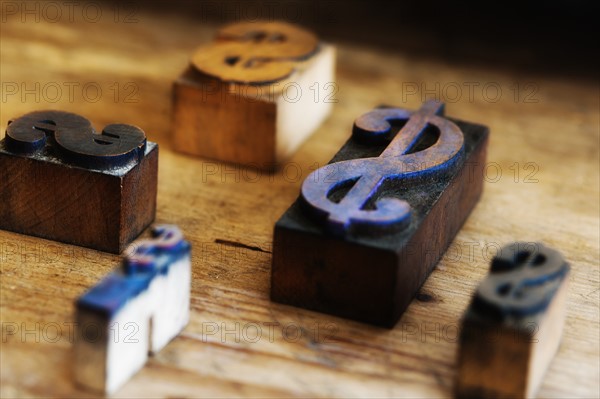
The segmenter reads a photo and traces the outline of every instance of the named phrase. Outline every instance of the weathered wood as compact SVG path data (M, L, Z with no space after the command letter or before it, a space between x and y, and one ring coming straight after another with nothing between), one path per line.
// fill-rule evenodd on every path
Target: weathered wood
M80 18L70 23L66 7L61 22L21 20L20 15L11 15L0 26L0 74L3 85L14 81L20 90L0 104L0 127L11 118L38 109L61 108L87 116L99 127L116 120L141 127L150 140L161 144L157 222L178 224L193 245L191 319L185 330L114 395L120 397L448 397L453 393L460 320L478 284L485 276L497 243L537 239L561 250L571 264L567 318L562 343L538 393L539 397L597 397L600 388L599 296L600 215L598 205L598 82L546 75L541 71L522 73L472 64L453 57L444 38L414 36L399 38L423 50L423 43L434 43L446 52L429 51L427 59L340 42L338 67L339 103L325 123L291 158L288 167L269 175L182 155L172 150L169 119L172 81L181 73L198 43L210 41L218 26L170 14L135 13L136 23L115 23L111 8L103 8L102 20L93 24ZM425 92L447 88L450 96L458 84L463 93L448 103L448 112L460 119L485 123L492 131L482 198L394 330L385 330L320 313L270 302L269 293L273 224L297 197L306 174L327 163L348 138L352 120L376 104L387 103L417 110ZM100 252L0 230L0 316L1 320L0 397L92 397L73 382L72 366L73 301L110 272L120 257ZM30 89L55 81L63 87L63 97L55 104L30 94L23 100L21 84ZM82 98L82 85L94 81L103 89L103 96L94 104ZM240 330L257 322L263 333L258 342L250 342ZM501 95L492 102L481 93L485 85L501 88ZM63 82L79 82L71 103ZM137 89L132 102L124 102L130 98L129 82ZM120 90L115 100L115 82Z
M560 344L565 318L569 271L569 266L558 252L539 243L518 242L504 247L493 260L490 273L479 286L464 317L461 330L456 388L456 396L460 398L526 398L535 397L544 376Z
M158 146L154 143L146 141L145 134L140 129L127 125L108 125L100 135L94 132L89 121L77 115L59 111L41 111L28 114L11 122L8 127L6 138L0 142L0 203L0 229L6 230L114 253L119 253L154 220L156 209Z
M301 196L275 225L273 260L271 279L271 298L276 301L390 328L394 326L435 266L477 202L482 192L488 133L485 126L459 121L450 122L436 114L444 114L438 102L428 102L420 111L412 113L395 108L379 109L364 115L355 122L353 135L327 166L308 176L303 184ZM353 184L347 193L336 195L336 190L348 185ZM403 127L394 131L392 122L403 122Z
M334 81L335 53L332 46L319 42L315 35L294 25L281 22L244 23L229 25L219 30L214 43L202 46L194 53L190 66L173 85L173 142L176 150L189 154L241 164L264 170L271 170L291 156L310 134L318 127L331 111L336 87Z

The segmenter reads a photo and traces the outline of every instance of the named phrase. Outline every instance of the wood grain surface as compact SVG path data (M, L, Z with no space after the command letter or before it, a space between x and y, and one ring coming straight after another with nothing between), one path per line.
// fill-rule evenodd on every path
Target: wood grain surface
M2 15L0 51L2 92L0 123L37 109L61 109L86 115L98 127L114 121L138 125L161 146L157 222L178 223L193 246L192 314L189 326L115 395L122 397L243 397L287 396L450 397L455 373L459 321L475 288L487 272L490 258L496 249L510 241L541 241L561 251L572 266L564 339L539 391L539 397L596 397L600 395L599 294L599 84L542 75L521 75L501 70L452 63L443 59L420 59L338 43L338 101L331 116L280 172L267 174L173 153L169 143L171 86L198 44L210 40L217 27L173 16L138 13L127 23L108 6L96 23L83 19L80 8L72 22L65 13L59 22L21 18L21 14ZM486 181L482 200L394 330L382 329L269 302L269 288L273 224L296 198L303 178L318 165L324 165L349 137L353 119L382 102L417 110L426 93L447 99L447 116L489 125L491 130ZM2 349L1 354L1 397L83 397L90 395L73 385L71 341L75 299L117 265L118 256L0 231Z

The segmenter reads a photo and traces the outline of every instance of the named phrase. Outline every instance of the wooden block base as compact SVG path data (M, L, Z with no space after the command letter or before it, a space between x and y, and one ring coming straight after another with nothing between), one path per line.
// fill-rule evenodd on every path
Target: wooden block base
M123 167L105 170L87 169L65 163L52 154L40 153L32 157L17 155L7 150L4 143L0 143L0 216L0 229L118 254L147 227L154 221L156 210L158 155L158 147L156 143L147 142L145 155L141 160Z

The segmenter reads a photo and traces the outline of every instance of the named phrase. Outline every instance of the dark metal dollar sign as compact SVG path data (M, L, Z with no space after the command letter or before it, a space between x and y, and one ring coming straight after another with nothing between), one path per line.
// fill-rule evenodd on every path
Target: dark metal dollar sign
M117 167L125 164L134 159L139 159L143 157L146 146L146 136L142 130L134 126L122 124L115 124L107 125L100 134L96 133L89 120L76 114L59 111L40 111L27 114L9 123L6 132L7 149L13 152L30 155L42 150L46 146L49 136L58 146L60 155L67 160L84 167Z
M444 107L442 103L435 101L428 101L416 112L395 108L376 109L360 117L355 121L353 137L368 142L379 143L390 134L392 127L390 122L397 121L406 122L379 157L348 160L330 164L312 173L304 182L302 188L302 199L316 218L323 220L327 230L334 235L344 235L348 233L365 231L370 232L397 231L409 226L411 217L411 206L404 200L386 195L386 187L397 185L412 179L422 179L431 178L443 174L462 161L464 137L460 129L452 122L442 117ZM423 137L432 128L439 133L436 141L427 148L420 148ZM333 198L333 192L350 187L349 191L339 201Z
M569 267L560 253L539 243L516 242L502 248L492 262L490 274L480 285L476 294L474 304L480 313L502 320L507 316L520 317L532 315L544 310L552 300L562 281L569 271Z

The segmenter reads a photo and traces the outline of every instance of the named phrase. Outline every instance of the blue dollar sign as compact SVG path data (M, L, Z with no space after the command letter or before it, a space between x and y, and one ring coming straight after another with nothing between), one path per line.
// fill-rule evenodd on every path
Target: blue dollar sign
M416 178L421 179L434 178L444 173L463 159L464 149L464 137L460 129L452 122L442 117L444 104L436 101L428 101L416 112L395 108L387 108L377 109L361 116L355 122L353 137L370 142L379 142L391 132L391 121L407 121L379 157L354 159L329 164L311 173L303 183L301 197L311 213L320 220L324 221L325 228L334 235L343 235L357 231L367 231L371 232L395 230L401 230L410 224L411 216L411 208L407 201L381 195L382 186L389 183L393 184ZM418 150L417 146L430 125L439 131L438 140L426 149ZM330 197L337 189L352 186L341 200L335 201Z
M183 235L181 231L178 227L171 225L158 225L152 228L153 239L139 240L131 244L128 250L130 253L125 257L124 264L124 269L127 274L132 274L136 272L152 270L160 257L167 257L181 252L181 248L187 245L183 239Z

